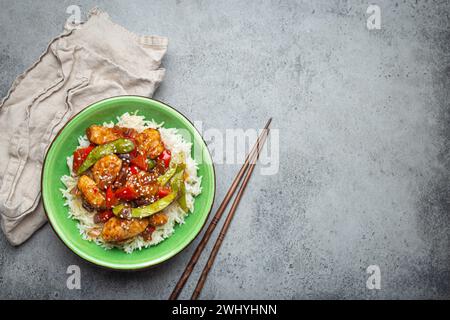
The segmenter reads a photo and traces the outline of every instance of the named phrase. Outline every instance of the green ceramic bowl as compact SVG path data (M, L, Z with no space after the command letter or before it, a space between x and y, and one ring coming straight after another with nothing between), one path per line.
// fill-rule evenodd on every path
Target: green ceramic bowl
M86 108L70 120L55 138L48 151L44 163L42 175L42 194L44 206L48 219L55 232L68 248L81 257L97 265L109 268L123 270L134 270L156 265L169 259L181 251L198 235L206 221L213 204L215 193L215 175L211 157L206 145L201 136L188 119L171 107L165 104L152 99L136 96L119 96L97 102ZM164 122L164 127L183 129L179 132L187 139L193 143L192 157L199 163L198 175L202 177L202 193L196 198L194 211L186 217L185 224L176 226L175 231L171 236L157 245L128 254L118 249L106 250L91 242L82 239L77 228L77 221L68 218L68 208L64 205L64 199L60 191L64 186L60 180L61 176L69 173L69 169L66 164L66 158L72 154L78 145L77 138L85 133L85 129L93 124L100 124L106 121L116 121L116 117L126 112L135 112L149 119L153 119L158 122Z

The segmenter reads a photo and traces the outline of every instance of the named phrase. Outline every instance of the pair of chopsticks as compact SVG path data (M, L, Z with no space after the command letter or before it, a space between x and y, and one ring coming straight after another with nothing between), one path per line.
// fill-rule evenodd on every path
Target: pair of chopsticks
M229 202L233 196L243 177L244 177L243 183L239 189L221 230L199 279L195 289L191 297L192 300L196 300L199 296L214 262L231 222L243 194L250 179L263 146L270 130L269 128L272 118L270 118L267 123L250 152L247 156L243 165L234 179L230 187L218 209L203 237L198 245L185 269L168 300L176 300L186 283L201 255L224 212Z

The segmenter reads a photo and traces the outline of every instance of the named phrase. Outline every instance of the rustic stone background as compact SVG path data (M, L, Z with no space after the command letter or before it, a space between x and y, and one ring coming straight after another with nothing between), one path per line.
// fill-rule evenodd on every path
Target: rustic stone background
M202 294L202 298L334 299L363 298L450 298L450 199L449 180L450 4L445 1L149 1L1 1L0 20L0 94L4 96L15 77L33 63L44 50L49 40L61 32L68 5L79 4L84 15L95 5L107 11L114 21L137 33L169 36L170 44L164 63L168 75L155 97L174 106L193 120L201 120L206 128L260 128L270 115L274 117L273 127L280 130L280 172L272 176L254 175ZM21 247L13 248L0 234L0 298L121 298L166 299L199 240L167 263L150 270L134 273L119 273L98 268L83 261L69 251L46 225ZM217 208L239 166L217 165ZM80 265L82 275L82 290L66 289L66 267L72 264ZM366 10L370 2L380 5L382 21L381 30L368 31ZM366 267L375 264L381 268L381 290L368 290ZM189 298L201 268L197 268L182 297Z

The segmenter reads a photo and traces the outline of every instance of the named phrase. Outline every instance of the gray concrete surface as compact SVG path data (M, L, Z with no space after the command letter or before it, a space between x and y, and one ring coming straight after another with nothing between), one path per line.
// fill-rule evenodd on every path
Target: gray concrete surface
M66 6L79 4L84 15L96 5L108 12L113 20L134 32L166 35L170 40L170 47L164 62L168 75L155 97L174 106L194 120L201 120L206 128L260 128L269 116L274 116L273 127L280 129L280 172L272 176L254 175L201 296L208 299L250 298L311 299L450 298L450 204L449 175L450 4L444 1L369 1L381 7L382 29L369 31L366 27L368 1L76 1L2 1L0 13L0 95L5 95L14 78L38 58L49 40L60 32L66 17ZM121 273L100 269L85 262L68 251L47 224L21 247L13 248L0 234L0 298L112 299L117 298L166 299L194 249L193 245L164 265L139 273ZM239 166L220 164L217 169L217 200L221 200ZM80 265L82 274L82 290L66 289L66 267L72 264ZM379 265L381 272L381 290L366 289L368 265ZM181 297L189 298L201 268L197 268Z

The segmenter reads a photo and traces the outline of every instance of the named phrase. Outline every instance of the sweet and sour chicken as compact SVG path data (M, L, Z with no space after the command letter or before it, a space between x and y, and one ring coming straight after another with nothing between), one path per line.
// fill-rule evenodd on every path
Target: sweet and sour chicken
M80 196L84 208L93 213L92 220L100 231L96 235L109 243L120 243L141 235L144 240L149 240L153 231L158 227L167 223L169 219L163 210L176 200L181 208L187 212L184 187L185 173L185 163L172 161L170 151L165 147L158 129L146 129L140 132L130 128L93 125L86 130L86 135L91 145L85 148L79 148L74 152L73 171L78 177L78 183L74 194Z

